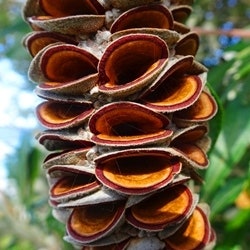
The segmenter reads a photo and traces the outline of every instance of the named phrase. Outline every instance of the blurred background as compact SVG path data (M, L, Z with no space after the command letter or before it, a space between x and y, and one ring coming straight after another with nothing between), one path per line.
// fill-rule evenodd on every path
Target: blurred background
M201 201L208 202L211 207L210 219L218 237L216 250L248 250L250 243L250 60L250 7L249 0L196 0L188 24L200 34L200 48L198 52L197 59L209 68L208 82L220 101L220 110L211 125L210 133L214 143L210 151L210 165L207 171L201 173L205 180L201 193ZM48 202L48 187L41 165L45 152L34 139L35 134L41 129L37 123L34 113L34 108L40 101L33 92L35 85L28 80L27 71L31 58L22 45L22 39L30 30L26 23L22 20L21 11L24 0L0 0L0 249L7 250L35 250L39 249L54 250L63 250L72 249L68 244L62 241L65 227L53 219Z

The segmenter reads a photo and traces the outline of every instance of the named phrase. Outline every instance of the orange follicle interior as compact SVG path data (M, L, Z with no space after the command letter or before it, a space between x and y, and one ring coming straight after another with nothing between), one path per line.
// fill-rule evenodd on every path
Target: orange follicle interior
M191 206L192 200L189 189L185 185L180 185L170 189L157 194L153 195L149 198L132 207L131 210L134 217L137 220L143 223L155 225L160 224L166 223L170 223L181 217L183 218L186 214L187 208Z
M112 88L118 85L123 85L133 81L148 74L156 69L160 63L160 59L162 59L162 47L158 46L151 41L143 40L139 41L129 41L119 47L119 49L114 50L111 55L107 60L105 66L105 70L106 74L110 81L104 85L109 88Z
M163 156L151 154L143 154L143 153L137 156L131 155L124 157L109 160L102 164L103 168L103 174L108 180L117 185L127 188L144 188L148 187L153 186L163 181L169 177L172 173L172 167L173 165L167 156Z
M51 1L47 0L40 0L40 4L43 10L50 15L54 17L61 17L73 15L95 14L97 14L97 11L94 6L91 2L91 0L54 0L53 3Z

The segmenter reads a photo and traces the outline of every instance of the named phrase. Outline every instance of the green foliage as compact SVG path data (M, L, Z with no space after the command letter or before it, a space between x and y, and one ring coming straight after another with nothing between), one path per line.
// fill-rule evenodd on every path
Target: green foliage
M212 95L215 99L217 103L218 109L216 114L214 118L210 121L209 126L209 135L211 139L211 142L210 151L211 153L216 143L222 128L223 116L223 108L219 97L215 91L208 82L207 85L207 86Z
M23 249L32 250L36 249L63 250L71 249L67 244L62 241L62 238L65 233L63 226L52 217L51 210L48 204L48 185L41 167L42 161L45 155L41 154L41 149L30 139L34 136L25 132L24 132L19 146L18 146L14 155L9 157L9 159L7 163L9 168L9 181L8 186L12 187L6 193L0 192L0 249L16 250Z
M25 204L30 205L32 200L36 195L34 191L34 185L40 173L40 165L42 156L38 148L32 147L32 141L30 140L31 136L29 132L23 131L21 139L22 144L18 146L16 150L17 150L16 157L10 157L7 161L9 172L9 178L15 180L18 187L17 191L19 196L21 200L25 202Z
M22 1L12 0L0 0L0 59L6 57L11 59L16 69L21 73L26 74L29 63L30 57L22 45L23 36L31 30L25 23L21 16L22 6Z
M209 73L209 81L220 97L221 105L223 108L223 122L221 132L214 148L210 154L210 165L205 176L205 184L202 191L202 199L211 204L211 220L218 234L218 243L216 249L248 249L250 242L249 232L250 228L250 208L246 209L240 208L235 205L235 201L242 191L243 192L250 183L249 169L250 157L249 151L250 147L250 139L249 135L250 127L250 89L249 85L250 77L250 68L248 63L250 56L249 42L243 42L235 46L228 48L224 58L230 57L226 61L211 69ZM214 129L216 124L212 124Z

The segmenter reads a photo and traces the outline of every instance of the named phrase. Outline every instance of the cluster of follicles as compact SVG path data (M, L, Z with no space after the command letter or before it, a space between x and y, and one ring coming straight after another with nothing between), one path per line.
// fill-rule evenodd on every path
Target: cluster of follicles
M24 18L33 30L24 39L24 44L33 58L28 73L31 80L37 84L36 93L43 100L36 110L37 119L46 128L36 136L38 141L50 152L43 163L50 189L49 199L55 218L65 224L65 239L78 249L110 249L149 250L172 249L185 250L212 249L216 238L208 218L209 206L199 201L199 187L202 182L198 172L208 167L207 153L209 149L208 122L215 114L217 110L216 102L206 86L207 69L194 58L199 45L199 37L186 26L185 22L191 12L192 0L52 0L27 0L23 10Z

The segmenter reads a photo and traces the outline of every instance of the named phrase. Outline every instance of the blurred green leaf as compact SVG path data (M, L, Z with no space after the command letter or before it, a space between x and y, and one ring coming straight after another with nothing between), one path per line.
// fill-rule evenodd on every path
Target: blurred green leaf
M250 88L248 82L250 79L250 74L248 75L242 74L237 77L235 76L239 69L248 65L246 62L250 57L248 44L244 43L244 47L240 46L242 50L238 53L234 52L234 56L230 60L223 63L212 69L209 73L210 84L215 88L218 94L222 101L221 106L222 104L224 110L222 131L212 152L210 155L210 165L206 172L205 177L206 185L203 186L202 193L202 198L208 202L210 202L216 194L218 189L224 185L228 177L236 166L246 154L250 145L250 139L249 135L250 127ZM216 130L216 126L220 127L220 122L215 116L215 120L211 122L211 128ZM220 87L218 84L218 78L221 85Z
M18 194L20 198L25 204L30 205L32 202L34 191L33 187L36 180L39 175L41 167L42 155L38 150L38 149L34 147L33 142L30 138L31 138L31 132L24 131L21 137L21 142L16 151L16 157L8 157L8 164L9 178L14 179L18 186Z
M249 130L250 132L250 107L244 106L240 106L237 102L233 102L228 105L227 110L225 117L224 127L220 135L215 148L210 156L210 165L206 172L205 179L206 184L203 188L203 198L206 200L211 200L211 199L218 188L224 184L225 180L231 172L233 168L240 160L244 155L250 143Z
M34 184L38 177L39 177L41 166L40 167L42 160L42 155L40 151L37 147L32 147L28 153L27 158L28 158L27 161L28 166L27 167L27 178L30 183L31 186L33 187Z
M229 160L232 165L236 164L243 156L247 148L250 144L250 139L249 135L250 127L250 106L240 104L241 100L241 97L236 100L229 103L226 108L227 110L225 117L224 131L227 149L229 153Z
M245 227L245 226L249 229L250 229L250 209L241 209L237 211L237 212L234 216L228 223L226 226L226 231L233 231L238 230ZM248 233L250 231L248 230L247 230Z
M209 136L211 139L211 146L209 152L210 153L211 153L216 143L222 128L223 118L223 108L220 99L215 91L209 83L207 83L207 87L208 87L212 95L215 99L217 103L218 107L218 110L216 115L209 123Z
M217 191L210 204L211 210L211 216L210 214L211 219L215 218L213 217L220 213L228 207L232 205L242 189L242 187L244 180L243 178L237 178L235 179L231 179L226 182L224 186Z
M212 154L210 156L210 165L205 174L205 184L203 185L201 195L202 199L209 203L210 203L211 199L215 194L219 187L223 185L227 176L230 174L231 170L230 163L228 160L228 153L227 148L225 142L224 133L222 132L219 137L218 139L215 147Z
M235 61L231 60L222 63L215 67L209 70L208 75L208 81L209 83L213 88L216 92L220 99L222 99L222 95L225 95L226 89L227 87L225 83L224 82L224 76L225 76L227 71L231 68Z
M232 250L230 249L249 250L250 238L249 232L250 228L250 210L248 209L243 209L241 210L234 210L230 213L228 212L227 216L226 214L227 220L219 223L223 224L223 231L219 231L218 234L219 239L217 240L219 241L216 247L215 246L215 250Z

